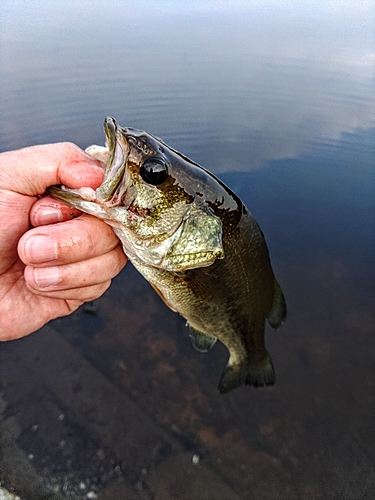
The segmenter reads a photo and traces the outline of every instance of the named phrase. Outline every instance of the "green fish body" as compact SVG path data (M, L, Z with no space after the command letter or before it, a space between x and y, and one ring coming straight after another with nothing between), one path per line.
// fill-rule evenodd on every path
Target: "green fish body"
M122 243L125 253L140 273L146 278L168 307L182 315L187 321L194 346L201 351L208 351L218 338L229 350L229 360L220 379L219 392L226 392L242 384L257 386L272 385L276 378L271 358L264 345L265 320L274 328L279 328L286 316L286 307L283 294L274 276L265 239L256 221L238 197L223 183L212 174L165 144L159 139L139 130L118 126L113 118L107 117L104 125L107 141L107 164L103 183L95 192L89 188L75 190L54 186L48 189L51 195L85 212L98 217L110 224ZM93 146L87 151L100 159L103 154L103 149Z

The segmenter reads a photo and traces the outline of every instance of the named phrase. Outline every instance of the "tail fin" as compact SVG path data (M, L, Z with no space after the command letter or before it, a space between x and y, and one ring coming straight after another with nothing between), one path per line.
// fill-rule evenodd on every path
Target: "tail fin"
M243 384L250 385L256 387L273 385L275 382L275 373L271 357L267 352L267 356L260 362L256 364L250 363L246 359L242 364L236 365L227 365L222 375L219 385L219 390L221 393L225 393Z

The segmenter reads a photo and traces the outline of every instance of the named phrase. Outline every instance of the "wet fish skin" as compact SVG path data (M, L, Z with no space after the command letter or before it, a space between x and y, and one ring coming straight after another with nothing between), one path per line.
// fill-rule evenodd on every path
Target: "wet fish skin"
M278 328L286 318L286 308L284 296L274 276L265 239L256 221L239 198L221 181L212 174L168 146L161 140L142 131L118 126L114 119L107 118L104 125L109 151L103 184L88 197L87 189L77 190L55 187L48 189L51 195L79 209L103 219L110 224L122 242L125 252L134 265L149 282L169 307L183 316L188 322L193 343L198 350L205 351L210 349L218 338L229 350L229 360L220 380L219 391L226 392L242 384L257 386L272 385L276 378L271 358L264 345L265 322L267 318L273 328Z

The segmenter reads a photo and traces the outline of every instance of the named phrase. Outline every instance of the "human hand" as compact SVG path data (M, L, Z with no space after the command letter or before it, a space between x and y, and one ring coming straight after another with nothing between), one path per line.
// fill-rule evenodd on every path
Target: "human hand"
M112 278L124 267L126 260L119 241L109 226L100 220L71 208L50 197L39 198L50 185L63 184L72 188L87 186L95 189L101 184L104 172L102 164L71 143L59 143L31 147L0 154L0 340L11 340L30 334L52 319L70 314L86 301L94 300L104 293L109 286Z

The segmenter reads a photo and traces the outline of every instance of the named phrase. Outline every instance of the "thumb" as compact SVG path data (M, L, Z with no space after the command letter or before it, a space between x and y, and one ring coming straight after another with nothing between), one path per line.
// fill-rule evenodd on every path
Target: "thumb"
M71 143L56 143L25 148L0 154L0 188L6 190L23 195L34 196L43 194L48 186L56 184L63 184L73 188L77 188L85 186L96 188L101 184L104 172L102 163L88 155L77 146Z
M96 188L101 184L104 172L102 163L92 158L72 143L57 143L30 147L15 151L0 153L0 275L18 263L17 252L18 239L30 228L29 216L31 208L37 200L37 196L43 194L48 186L56 184L63 184L73 188L77 188L85 186Z

